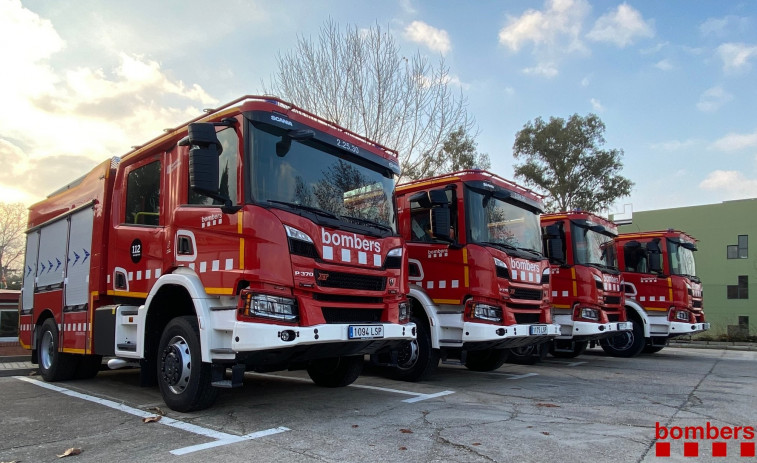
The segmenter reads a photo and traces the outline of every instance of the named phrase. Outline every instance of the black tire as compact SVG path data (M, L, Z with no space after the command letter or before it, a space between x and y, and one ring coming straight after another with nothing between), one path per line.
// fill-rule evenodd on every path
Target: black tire
M211 365L202 361L201 356L198 323L195 316L183 316L172 319L165 328L160 339L157 355L157 371L159 388L166 404L173 410L180 412L185 412L207 408L213 404L218 395L218 389L211 386Z
M648 354L653 354L658 352L662 350L665 346L646 345L643 349L642 352Z
M54 319L50 318L42 323L37 340L38 370L43 379L48 382L63 381L73 378L77 367L77 358L70 354L59 352L59 333Z
M557 358L565 358L567 359L574 358L584 353L588 347L589 341L576 341L572 342L572 347L571 351L561 350L555 350L555 341L550 343L549 351L551 355Z
M610 355L615 357L628 358L636 356L643 350L646 343L643 327L639 321L632 319L631 321L633 326L632 330L610 337L600 340L600 345L605 352Z
M322 359L311 361L307 367L307 371L310 377L316 385L329 388L342 387L352 384L359 376L362 371L364 363L364 356L346 356L341 357Z
M75 379L90 379L95 377L100 370L102 363L102 355L81 355L78 360L78 364L74 376Z
M416 324L416 329L417 335L415 340L403 344L398 353L398 365L393 370L391 375L394 379L412 382L420 381L426 378L434 372L438 366L440 358L440 353L438 349L433 349L430 331L426 321L413 317L412 321Z
M542 362L546 357L549 350L545 342L541 344L523 346L509 349L509 355L507 361L509 363L524 365L532 365Z
M504 364L508 358L510 351L507 349L492 349L488 350L472 351L467 352L465 365L469 370L481 372L486 372L496 370Z

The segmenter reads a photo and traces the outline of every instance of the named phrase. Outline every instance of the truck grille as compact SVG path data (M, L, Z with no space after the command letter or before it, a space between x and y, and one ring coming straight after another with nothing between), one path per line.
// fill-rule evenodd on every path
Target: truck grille
M338 272L326 272L315 269L314 274L317 285L323 287L351 289L354 290L383 291L386 286L386 278L366 275L361 275Z
M619 317L620 318L618 314L610 314L608 313L607 315L609 323L610 322L615 322L619 321Z
M694 300L693 303L693 307L696 308L702 308L702 301L700 300Z
M542 299L542 293L541 289L536 290L532 289L515 288L514 292L511 294L511 298L516 299L532 300L537 301Z
M610 305L616 305L620 304L620 297L618 296L604 296L604 300L605 304Z
M515 312L514 315L517 324L532 324L540 322L540 313L519 313Z
M382 309L358 309L352 308L346 309L342 308L322 307L322 313L327 324L350 323L364 323L381 322Z

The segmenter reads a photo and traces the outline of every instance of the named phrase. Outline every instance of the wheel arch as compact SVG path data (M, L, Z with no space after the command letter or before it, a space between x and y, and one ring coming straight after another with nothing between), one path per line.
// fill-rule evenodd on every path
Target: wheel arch
M645 338L650 338L650 327L649 318L646 313L646 312L642 306L636 302L632 300L627 300L625 305L626 311L627 316L629 320L634 319L642 324L644 330L644 334Z
M411 285L408 297L412 305L412 310L414 314L424 313L425 317L421 319L421 322L425 322L428 326L431 337L432 348L436 349L440 348L441 325L437 313L436 306L433 301L425 291L415 285Z

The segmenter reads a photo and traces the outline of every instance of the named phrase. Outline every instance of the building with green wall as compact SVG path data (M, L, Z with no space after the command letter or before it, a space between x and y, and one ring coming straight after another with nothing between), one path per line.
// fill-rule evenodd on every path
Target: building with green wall
M703 302L706 319L711 325L710 336L729 335L734 338L757 334L757 290L753 290L750 298L750 284L757 284L757 198L706 205L647 211L633 212L631 223L618 226L620 233L673 229L684 231L697 239L696 272L703 284ZM750 235L754 249L749 249Z

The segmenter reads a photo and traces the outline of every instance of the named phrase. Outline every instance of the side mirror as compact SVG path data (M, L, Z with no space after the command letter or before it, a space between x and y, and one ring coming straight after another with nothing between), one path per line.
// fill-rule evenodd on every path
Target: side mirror
M189 145L189 164L190 188L198 193L220 201L224 204L221 208L224 213L235 213L241 206L233 206L230 199L219 192L219 157L223 149L221 144L217 137L214 123L191 123L188 128L188 136L178 144L183 145Z
M222 147L216 135L215 128L212 123L193 123L188 126L189 162L190 186L193 190L210 197L218 196L219 162L219 156L222 151Z
M445 207L438 207L430 210L431 229L435 238L446 241L451 241L450 234L451 221L450 220L450 210Z

